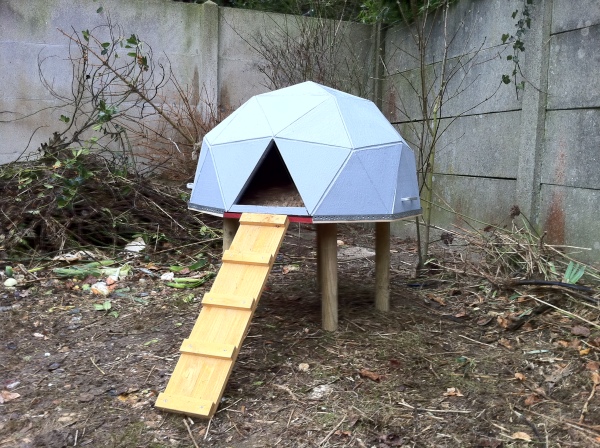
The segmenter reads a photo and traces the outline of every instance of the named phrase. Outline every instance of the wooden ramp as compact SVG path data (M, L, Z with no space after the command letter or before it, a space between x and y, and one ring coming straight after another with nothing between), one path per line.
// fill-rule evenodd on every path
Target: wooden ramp
M180 349L181 355L164 393L159 394L155 406L166 411L201 417L212 417L216 411L246 333L289 223L286 215L250 214L246 213L240 217L240 226L230 247L223 255L223 263L210 291L204 295L202 309L188 339L184 340Z

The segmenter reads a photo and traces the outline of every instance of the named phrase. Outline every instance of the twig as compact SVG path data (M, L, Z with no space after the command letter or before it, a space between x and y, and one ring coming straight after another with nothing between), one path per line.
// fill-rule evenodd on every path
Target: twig
M300 401L291 390L287 387L288 386L275 384L274 386L279 389L283 390L289 394L294 401Z
M578 319L588 324L597 329L600 329L600 325L599 325L573 313L567 311L550 303L531 295L528 296L530 297L537 301L541 303L557 310L565 314L570 317L572 317L576 319Z
M189 425L186 420L186 418L183 418L183 422L186 428L193 443L195 447L195 448L199 448L199 446L196 442L193 436L193 434Z
M320 446L326 443L327 441L333 434L342 424L345 420L347 416L345 414L344 416L340 421L319 443L318 446Z
M408 408L412 410L423 412L442 413L460 413L465 414L473 412L470 410L466 410L438 409L420 408L412 406L407 403L403 401L397 402L397 404L398 404Z
M204 440L206 440L208 436L210 427L212 422L212 418L211 418L208 423L204 437Z
M90 359L93 365L104 375L106 375L104 371L96 364L93 358L94 357L90 357Z
M594 396L597 388L600 383L599 384L600 379L596 376L593 376L593 383L591 392L589 396L583 406L579 420L579 423L582 424L584 423L585 417L588 411L588 407L590 402ZM597 371L596 374L597 375Z
M489 347L493 348L497 348L495 346L485 343L472 339L466 336L462 335L459 334L458 336L475 343Z

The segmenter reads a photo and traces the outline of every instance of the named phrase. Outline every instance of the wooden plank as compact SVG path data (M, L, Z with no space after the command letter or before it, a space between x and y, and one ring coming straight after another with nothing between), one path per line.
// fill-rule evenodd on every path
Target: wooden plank
M222 344L206 342L200 342L188 339L185 338L179 350L183 353L192 354L224 359L232 360L235 354L236 346L231 344Z
M375 305L376 309L385 312L389 311L390 305L390 288L389 284L390 274L390 222L376 222L376 247L375 268L376 272L375 291Z
M223 255L223 262L232 263L253 265L257 265L270 266L272 259L272 255L268 253L239 252L238 251L226 250Z
M209 292L204 295L202 302L202 306L212 306L224 308L241 309L249 310L252 309L255 302L255 298L251 296L240 296L229 294L220 294Z
M261 226L268 226L279 227L285 225L288 219L286 215L274 215L262 214L244 213L240 218L240 224L247 224Z
M327 223L329 224L317 224L317 232L320 233L318 240L319 245L317 249L320 254L318 257L320 273L319 280L321 285L322 301L322 325L324 330L329 331L336 331L338 327L338 289L337 266L337 224Z
M155 406L161 409L172 412L181 413L188 415L200 417L208 417L214 413L215 404L209 401L186 396L180 396L164 393L160 393L155 404Z
M164 392L159 397L156 407L169 411L202 417L212 417L223 394L239 350L249 328L251 319L284 236L288 223L287 218L270 218L266 215L248 217L244 214L239 228L231 244L231 249L225 252L222 266L214 281L210 292L205 295L202 308L189 337L181 346L182 353ZM256 222L284 223L276 227L256 225Z

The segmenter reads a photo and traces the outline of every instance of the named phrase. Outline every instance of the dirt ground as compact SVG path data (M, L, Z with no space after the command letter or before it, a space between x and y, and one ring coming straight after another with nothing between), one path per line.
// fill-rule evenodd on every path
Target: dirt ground
M594 394L598 378L600 333L591 325L554 311L537 316L517 331L506 331L501 324L507 313L519 313L532 307L526 296L517 299L491 293L482 286L465 288L434 273L427 279L412 279L416 257L414 244L394 240L392 244L391 311L380 314L373 307L374 261L355 248L374 248L373 235L359 226L340 226L340 300L339 331L330 334L320 329L320 301L315 280L315 233L307 226L291 225L216 415L209 421L162 412L152 407L159 392L163 391L175 366L181 341L189 334L210 283L191 290L172 289L159 278L173 262L138 259L132 263L136 269L108 296L114 315L94 308L105 299L81 290L76 282L52 277L51 271L37 271L38 280L16 289L0 288L0 389L4 403L0 405L0 447L282 447L585 447L600 446L600 390ZM219 246L201 248L210 255L213 270L219 269ZM598 325L598 308L575 311Z

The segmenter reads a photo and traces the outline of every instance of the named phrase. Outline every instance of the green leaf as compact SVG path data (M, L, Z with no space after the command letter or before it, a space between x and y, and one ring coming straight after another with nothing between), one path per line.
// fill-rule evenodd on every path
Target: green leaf
M96 11L97 14L102 13L103 9L103 7L99 7Z
M70 122L70 118L68 116L62 115L60 117L60 121L65 122L63 123L68 123Z
M202 259L198 261L190 266L189 267L190 270L197 270L207 265L208 261L206 259Z
M101 44L102 48L109 48L110 46L110 42L105 42Z
M119 313L116 311L111 311L109 314L109 316L111 316L115 318L118 318L119 317Z
M510 36L509 34L503 34L501 38L502 39L502 43L506 43L507 39L508 40Z
M89 42L89 37L90 35L89 30L86 30L82 31L82 34L85 41Z
M502 82L505 84L510 84L511 82L510 77L508 75L504 74L503 76L502 74Z

